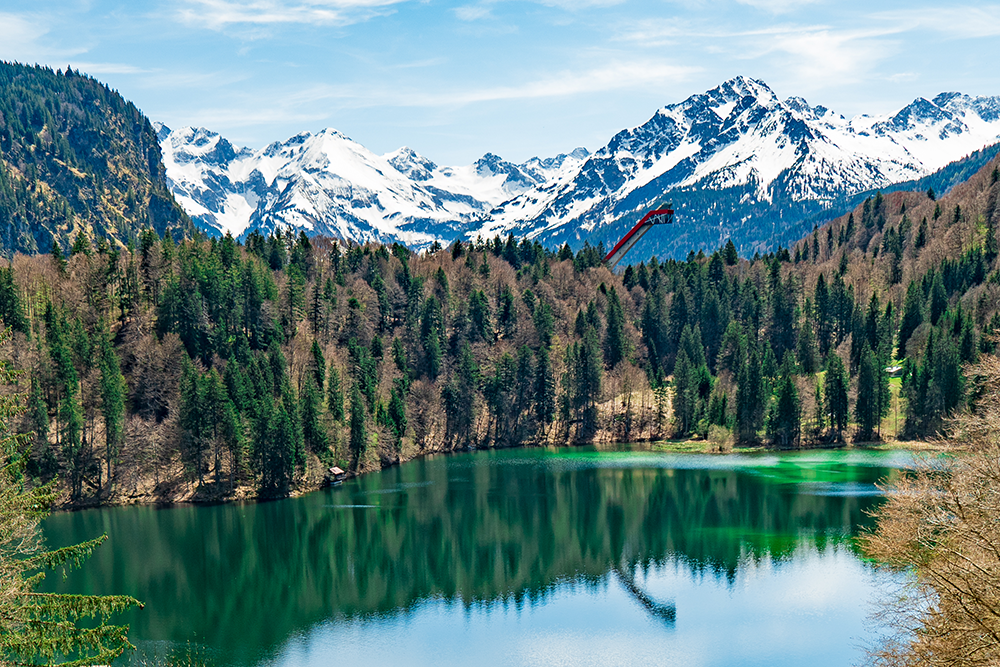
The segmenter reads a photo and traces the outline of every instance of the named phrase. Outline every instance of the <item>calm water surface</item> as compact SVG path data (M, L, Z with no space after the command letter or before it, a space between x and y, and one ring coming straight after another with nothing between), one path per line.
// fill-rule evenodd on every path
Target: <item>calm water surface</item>
M139 651L132 659L190 654L219 665L524 665L847 666L861 661L863 644L871 639L869 613L887 577L861 561L850 543L881 498L874 484L913 462L909 454L852 451L716 456L559 448L480 452L427 458L300 498L268 503L174 508L129 507L55 514L44 525L50 546L64 546L107 532L111 540L57 589L76 592L132 594L147 605L125 616Z

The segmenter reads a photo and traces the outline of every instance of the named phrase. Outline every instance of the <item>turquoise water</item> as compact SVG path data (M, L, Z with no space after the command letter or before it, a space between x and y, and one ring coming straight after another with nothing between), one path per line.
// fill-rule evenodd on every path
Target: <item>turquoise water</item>
M185 657L220 665L852 665L863 659L862 647L873 638L869 616L888 575L874 570L857 556L852 541L882 497L875 485L913 462L906 453L837 451L727 456L664 454L645 451L550 448L467 453L425 458L303 497L267 503L174 508L128 507L55 514L44 525L50 546L60 546L108 533L111 540L57 589L78 592L131 594L147 605L124 616L139 651L130 660Z

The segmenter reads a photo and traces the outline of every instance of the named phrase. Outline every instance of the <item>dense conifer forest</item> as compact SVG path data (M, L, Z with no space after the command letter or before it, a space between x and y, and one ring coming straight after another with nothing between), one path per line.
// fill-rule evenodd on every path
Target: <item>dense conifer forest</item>
M761 444L794 447L933 436L965 399L961 366L995 350L1000 291L995 224L1000 172L995 161L940 200L933 192L878 194L789 249L745 260L730 243L709 256L693 253L684 261L649 260L612 274L602 265L603 248L551 249L512 237L453 244L417 255L400 245L351 245L330 239L252 234L243 245L233 239L179 238L147 229L129 247L78 231L71 246L35 256L17 255L0 273L0 317L15 333L3 352L25 375L28 409L22 427L35 433L29 472L41 480L59 478L71 503L283 495L319 484L329 465L364 472L437 450L530 444L673 438L701 439L718 448Z
M188 232L193 226L167 188L157 136L147 118L132 104L100 82L71 68L54 71L49 68L0 62L0 254L7 257L16 252L49 252L54 239L66 246L79 232L116 239L122 243L134 242L141 230L151 227L162 234L167 230Z

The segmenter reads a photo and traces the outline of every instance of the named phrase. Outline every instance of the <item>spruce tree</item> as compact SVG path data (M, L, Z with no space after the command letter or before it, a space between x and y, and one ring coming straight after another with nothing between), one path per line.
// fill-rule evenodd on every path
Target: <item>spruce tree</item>
M105 431L107 480L109 487L112 479L112 466L119 454L122 445L127 385L121 370L118 356L111 344L107 331L101 331L98 341L101 375L100 383Z
M737 379L736 412L736 433L738 441L744 443L752 443L757 441L763 417L764 387L758 350L756 345L751 345L745 361L741 366Z
M922 291L916 281L911 281L908 286L904 302L902 318L899 325L897 348L897 358L902 359L907 358L907 344L914 331L924 322L924 311L923 307L924 297Z
M790 352L784 357L775 393L774 405L769 422L769 430L772 442L778 446L787 448L792 446L798 442L800 432L801 416L801 406L794 380L795 372L795 364Z
M693 421L695 393L693 386L693 374L690 360L686 351L683 346L678 353L674 368L673 393L673 406L675 430L677 436L684 437L690 433Z
M881 416L879 412L878 360L866 340L862 347L857 383L857 398L855 406L855 418L859 430L857 438L863 441L869 441L875 439Z
M538 422L544 426L551 424L555 415L556 383L547 347L541 346L536 354L537 360L535 368L534 401Z
M338 423L344 421L344 400L341 382L341 376L337 367L331 362L328 375L327 392L327 404L332 418Z
M104 535L90 541L56 550L45 549L40 525L57 496L52 484L29 486L24 483L31 434L15 434L15 422L25 411L17 394L4 392L0 397L0 483L0 632L0 664L56 664L68 667L95 664L109 664L132 646L127 639L128 627L108 624L108 617L142 604L132 597L61 594L38 591L48 572L79 567L108 536ZM0 362L0 385L9 386L19 375L5 362ZM0 342L9 337L7 332L0 335Z
M608 292L608 305L606 315L605 340L605 361L609 368L613 368L625 358L626 344L624 330L624 324L625 320L622 306L614 286Z
M847 428L849 415L848 392L848 376L844 365L839 356L832 352L828 358L826 366L826 374L824 384L824 400L829 420L830 427L834 432L835 438L839 440L842 436L843 431Z
M325 385L325 380L326 364L323 352L317 340L313 339L311 349L311 357L312 365L311 369L316 388L321 394Z
M325 453L329 446L329 440L321 421L321 393L312 378L306 377L300 401L301 420L304 444L309 450L318 455Z

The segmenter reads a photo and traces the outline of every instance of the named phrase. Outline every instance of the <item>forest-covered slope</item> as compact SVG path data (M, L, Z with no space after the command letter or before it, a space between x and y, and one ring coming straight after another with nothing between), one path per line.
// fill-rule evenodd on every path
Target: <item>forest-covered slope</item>
M794 246L768 256L741 260L730 243L711 256L690 254L689 260L640 263L615 276L602 266L597 249L548 251L537 243L501 239L415 254L400 245L351 247L323 238L251 235L244 246L230 238L175 242L148 229L134 250L112 251L104 244L79 243L72 257L17 255L0 276L0 318L17 332L2 354L28 373L29 416L22 427L36 432L31 471L41 479L60 477L74 503L276 495L317 485L329 464L366 471L432 451L535 443L686 437L707 438L718 447L765 442L780 447L932 435L965 398L960 364L995 350L993 335L1000 327L996 227L1000 172L996 160L938 201L919 191L875 196ZM887 367L903 365L902 379L890 381Z
M42 67L0 62L0 252L8 257L14 252L49 252L54 239L67 249L80 230L125 244L136 240L141 229L190 231L190 221L168 191L156 133L145 116L134 105L94 79L69 69L64 72Z

